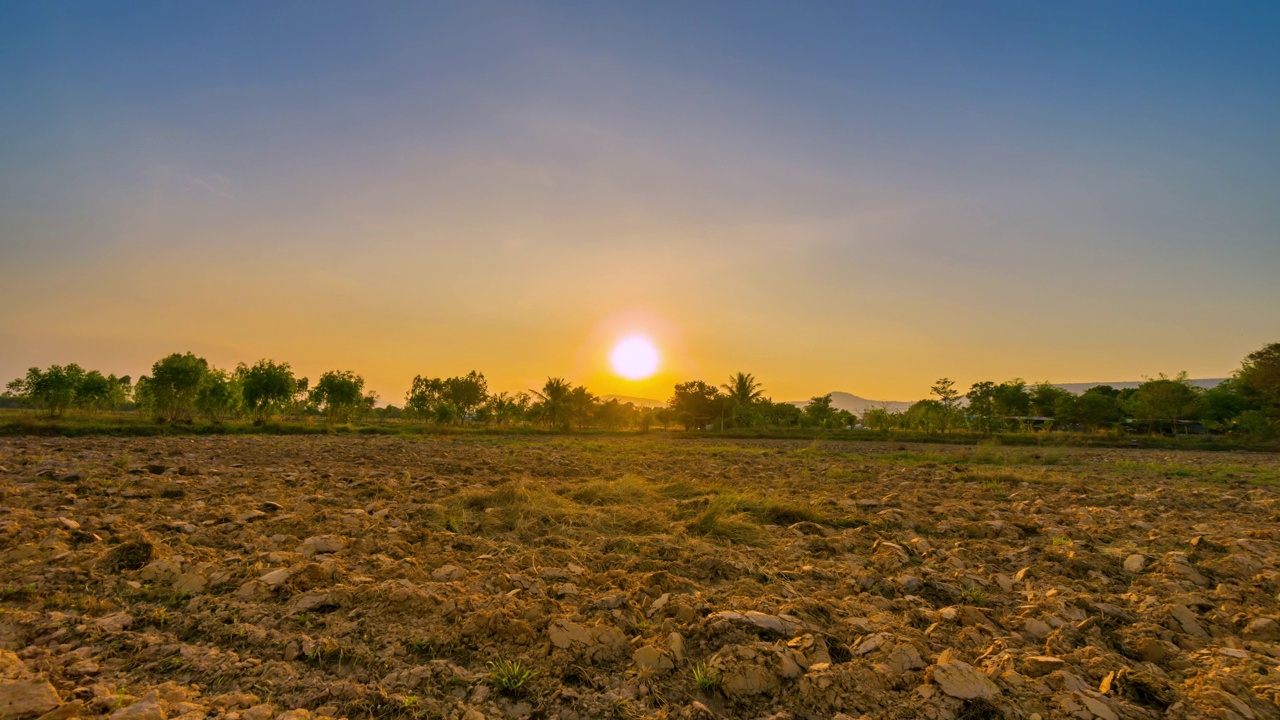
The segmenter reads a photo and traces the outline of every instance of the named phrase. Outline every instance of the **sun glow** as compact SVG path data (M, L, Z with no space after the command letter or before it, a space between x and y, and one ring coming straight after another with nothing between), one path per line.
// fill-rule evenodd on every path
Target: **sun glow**
M650 377L657 371L660 359L658 351L649 339L640 335L633 335L623 339L616 344L610 355L611 366L617 375L630 380L640 380Z

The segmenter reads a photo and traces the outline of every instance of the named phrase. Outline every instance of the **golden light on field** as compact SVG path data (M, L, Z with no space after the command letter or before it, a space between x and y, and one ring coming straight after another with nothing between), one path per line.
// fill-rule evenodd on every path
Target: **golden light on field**
M624 378L631 380L640 380L650 377L657 371L660 361L659 353L653 343L644 335L632 335L621 340L614 347L610 355L610 363L615 373Z

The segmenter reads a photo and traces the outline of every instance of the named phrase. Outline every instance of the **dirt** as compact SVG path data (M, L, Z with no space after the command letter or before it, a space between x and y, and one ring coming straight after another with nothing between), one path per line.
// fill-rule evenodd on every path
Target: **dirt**
M396 438L311 437L0 439L0 720L51 718L304 720L317 717L574 718L1280 718L1280 628L1277 457L1268 454L979 448L824 442L690 440L664 437L510 437Z

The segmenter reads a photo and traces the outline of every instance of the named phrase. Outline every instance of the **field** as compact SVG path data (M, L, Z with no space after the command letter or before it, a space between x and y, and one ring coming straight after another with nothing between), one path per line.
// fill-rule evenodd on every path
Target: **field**
M1280 537L1280 456L1264 453L647 437L246 435L148 438L0 437L0 719L85 717L280 720L331 717L574 718L1280 718Z

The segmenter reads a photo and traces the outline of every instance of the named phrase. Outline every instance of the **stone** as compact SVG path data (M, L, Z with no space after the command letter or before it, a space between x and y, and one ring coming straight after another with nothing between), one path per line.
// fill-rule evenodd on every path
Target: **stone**
M1023 674L1032 677L1040 677L1065 667L1065 662L1061 658L1050 656L1037 655L1023 658L1022 663Z
M307 538L300 544L298 552L307 557L311 557L318 554L330 554L342 551L346 546L341 536L331 535L322 535Z
M466 577L466 571L454 565L445 565L432 572L432 579L438 582L450 582L460 580Z
M923 659L915 646L908 644L897 644L890 652L885 661L890 668L899 674L912 670L925 668L927 664Z
M180 576L174 580L172 586L175 591L180 593L195 594L203 593L207 584L207 580L201 575L196 573L187 573Z
M81 700L76 700L71 702L65 703L54 709L40 716L37 720L68 720L77 716L83 708L84 704Z
M255 509L239 513L236 517L236 521L246 523L255 521L267 517L268 513Z
M71 531L79 530L81 526L78 522L69 518L59 518L59 522L64 529Z
M275 715L274 707L268 703L263 703L252 707L244 711L241 715L241 720L271 720Z
M1171 614L1181 627L1186 634L1198 637L1207 637L1207 633L1200 625L1196 616L1190 609L1185 606L1178 605L1171 608Z
M1141 554L1131 554L1123 561L1123 567L1126 572L1137 574L1142 571L1146 564L1146 557Z
M123 708L118 709L110 716L111 720L166 720L166 713L156 692L151 692L141 699Z
M1264 617L1253 620L1246 627L1243 632L1243 636L1249 639L1263 641L1273 641L1280 640L1280 624L1273 619Z
M291 570L288 568L279 568L260 576L259 581L268 586L274 588L283 585L291 575Z
M297 597L293 602L295 612L306 612L310 611L337 607L339 605L326 593L307 593Z
M685 656L685 641L681 634L677 632L672 632L668 635L667 642L668 648L677 660L683 660Z
M0 682L0 720L20 720L37 717L53 710L61 704L61 700L55 689L47 680L19 680L15 681Z
M1036 618L1028 618L1025 624L1025 628L1027 632L1037 639L1044 639L1053 629L1046 623Z
M989 699L1000 693L999 689L988 676L970 665L953 658L949 649L940 656L937 663L930 668L930 677L946 695L962 700L981 699Z
M662 674L671 670L675 666L670 658L651 645L646 645L637 649L633 655L633 660L638 668L656 674Z
M283 712L276 717L276 720L311 720L312 716L311 712L305 709L300 708Z
M552 624L548 630L549 639L555 647L566 649L575 644L580 645L586 645L591 643L592 637L590 631L580 625L564 620L559 620Z
M720 611L707 616L707 622L711 623L721 621L752 625L759 629L785 637L790 637L806 627L804 623L797 618L787 615L772 615L756 611L749 611L742 613L731 611Z
M135 618L124 612L119 612L96 619L94 622L98 627L107 632L121 632L130 626Z

